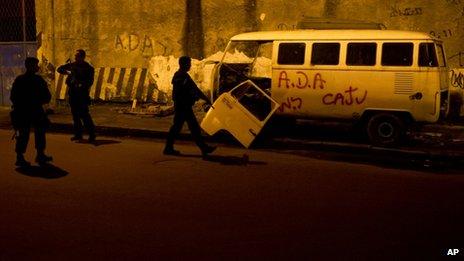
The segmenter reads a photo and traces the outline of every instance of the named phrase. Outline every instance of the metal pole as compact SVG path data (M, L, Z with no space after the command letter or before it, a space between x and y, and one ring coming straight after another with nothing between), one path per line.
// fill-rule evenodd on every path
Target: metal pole
M24 60L27 56L26 45L25 43L27 39L26 32L26 11L25 0L21 0L22 10L22 31L23 35L22 44L23 58Z
M26 42L26 13L25 0L23 0L21 1L22 5L22 20L23 42Z
M56 59L55 48L56 44L55 37L55 1L53 0L51 0L51 9L52 29L51 27L52 33L52 63L55 67L56 63Z
M52 48L51 49L52 60L51 62L54 68L56 65L56 54L55 50L56 48L55 27L55 0L51 0L51 11L50 9L51 17L51 29L52 37L51 42ZM56 88L56 73L54 70L54 75L53 79L51 83L52 95L51 105L53 109L57 105ZM49 31L49 27L45 29Z
M25 43L27 39L26 30L26 11L25 0L23 0L21 1L22 9L22 29L23 37L22 42L23 40L22 47L23 54L23 58L24 60L27 56L26 44Z

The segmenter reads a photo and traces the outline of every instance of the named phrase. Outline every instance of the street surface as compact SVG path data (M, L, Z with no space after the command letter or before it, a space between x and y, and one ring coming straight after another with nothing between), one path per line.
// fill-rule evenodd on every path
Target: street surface
M0 130L0 194L0 260L93 260L184 259L296 259L331 260L335 258L346 260L429 259L446 256L448 249L458 249L464 255L464 171L460 169L433 170L395 164L395 155L385 164L378 164L374 156L344 156L330 152L279 150L247 150L236 147L220 146L209 159L203 160L198 149L190 142L182 142L175 147L187 155L178 157L162 155L163 141L137 139L100 137L97 145L69 142L69 135L49 134L47 153L54 157L54 167L23 169L15 169L14 143L11 139L11 131ZM26 159L33 161L34 155L32 134Z

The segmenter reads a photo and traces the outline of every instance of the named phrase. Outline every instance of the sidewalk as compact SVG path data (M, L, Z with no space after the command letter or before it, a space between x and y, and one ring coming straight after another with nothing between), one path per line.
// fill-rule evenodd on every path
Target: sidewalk
M95 124L97 135L131 136L144 137L160 138L164 139L173 121L173 115L163 116L156 116L152 114L142 113L140 107L133 111L138 113L128 113L131 107L127 104L98 104L90 107L91 114ZM58 105L55 109L53 113L48 116L52 124L50 130L54 132L72 133L72 116L69 106L64 105ZM10 108L4 106L0 108L0 128L5 129L11 128L9 114ZM181 139L186 138L188 131L186 124L181 133ZM196 112L199 122L204 115L204 112Z
M307 149L360 152L367 153L392 153L396 155L409 155L449 157L464 158L464 126L448 124L431 124L423 126L419 132L414 134L414 140L421 143L421 147L407 146L396 149L379 148L365 143L358 143L350 137L349 127L339 123L332 122L328 123L315 121L298 121L297 125L288 133L288 129L272 136L270 140L266 140L265 148L280 149ZM127 113L131 108L130 104L96 104L91 107L91 114L96 125L97 135L110 136L126 136L165 139L173 120L173 115L161 116L147 114L147 110L138 108L131 114ZM72 118L69 107L65 105L56 106L54 113L48 116L52 123L51 132L72 133ZM11 129L9 115L10 107L0 107L0 129ZM217 135L205 138L209 141L239 145L231 136L223 135ZM191 140L186 123L178 139L182 140ZM196 106L194 110L200 123L205 114L200 105ZM324 138L324 133L333 132L334 139Z
M173 120L173 115L165 116L158 116L146 114L132 114L124 113L130 111L130 105L126 104L99 104L90 107L92 117L96 126L97 135L101 135L146 136L153 136L148 134L152 133L156 137L164 138L166 132L168 132ZM72 132L72 116L69 106L60 105L55 110L54 114L48 115L52 123L52 129L58 130L57 129L68 132ZM184 127L183 132L187 131Z

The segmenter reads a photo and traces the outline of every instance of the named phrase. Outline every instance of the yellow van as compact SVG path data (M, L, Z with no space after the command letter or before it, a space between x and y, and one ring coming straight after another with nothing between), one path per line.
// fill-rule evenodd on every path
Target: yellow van
M213 86L215 102L200 125L210 136L222 128L230 132L247 148L273 113L297 118L330 119L350 121L361 123L367 133L371 143L378 145L392 145L399 142L412 122L435 122L448 111L448 70L442 41L425 33L406 31L384 30L316 30L270 31L244 33L232 37L226 49L222 60L213 71Z

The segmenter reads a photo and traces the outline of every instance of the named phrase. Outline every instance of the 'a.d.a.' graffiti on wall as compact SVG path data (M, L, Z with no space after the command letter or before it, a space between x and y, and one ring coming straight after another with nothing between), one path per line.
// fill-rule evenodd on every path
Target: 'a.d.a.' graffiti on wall
M114 43L114 47L116 51L120 50L128 52L138 52L145 57L149 57L159 55L164 55L164 56L172 54L173 49L171 45L165 41L161 41L152 37L148 35L141 35L133 33L129 34L119 34L115 36Z

